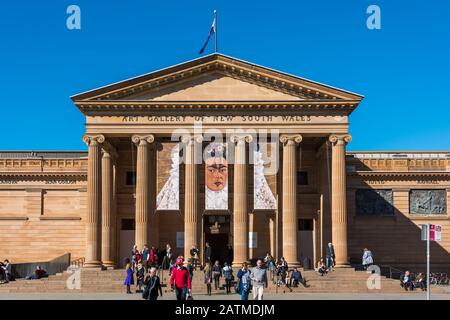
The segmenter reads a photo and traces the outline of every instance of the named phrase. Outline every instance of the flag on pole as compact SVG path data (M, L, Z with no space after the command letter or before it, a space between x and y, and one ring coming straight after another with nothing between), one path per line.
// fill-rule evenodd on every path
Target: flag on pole
M213 34L217 37L216 26L216 20L217 14L215 9L214 11L214 18L209 32L208 37L202 48L200 49L199 54L202 54L206 48L210 39ZM217 51L217 44L216 42L215 51Z

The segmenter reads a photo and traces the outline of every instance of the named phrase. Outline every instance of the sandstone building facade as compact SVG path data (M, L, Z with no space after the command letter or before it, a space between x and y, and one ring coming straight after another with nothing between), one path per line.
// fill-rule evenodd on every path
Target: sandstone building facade
M263 256L268 252L277 257L284 256L292 266L324 258L327 242L334 242L337 264L343 266L359 262L364 247L371 249L378 264L412 268L423 268L426 247L420 239L420 225L428 223L442 225L442 240L431 245L433 265L441 269L450 269L450 225L449 221L450 185L450 152L346 152L346 146L351 140L348 117L363 99L360 95L276 71L220 54L214 54L77 95L71 98L86 118L86 132L83 138L89 148L87 152L54 151L42 152L0 152L0 258L8 258L14 262L27 262L48 260L65 253L71 253L72 259L83 259L85 267L121 266L134 244L141 248L145 244L162 248L169 242L177 254L189 256L189 249L194 245L203 249L205 242L211 243L215 257L222 260L227 243L234 247L234 265ZM223 143L211 138L223 133ZM222 144L226 150L217 161ZM211 198L220 194L221 200Z

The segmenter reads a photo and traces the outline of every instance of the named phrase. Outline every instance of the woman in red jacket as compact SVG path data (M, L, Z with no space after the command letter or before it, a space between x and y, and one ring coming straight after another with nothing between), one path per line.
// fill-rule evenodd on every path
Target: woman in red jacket
M174 289L176 294L177 300L186 300L186 296L191 293L191 282L188 270L183 265L183 257L179 256L176 261L176 268L172 271L172 275L170 279L170 286Z

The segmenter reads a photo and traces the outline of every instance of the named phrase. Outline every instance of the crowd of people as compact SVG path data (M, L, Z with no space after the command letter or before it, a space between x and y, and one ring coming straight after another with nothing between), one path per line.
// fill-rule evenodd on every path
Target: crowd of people
M412 291L416 289L416 288L426 292L427 288L427 281L426 276L422 273L420 273L416 275L413 274L409 271L405 271L405 273L401 275L400 280L400 286L406 290L404 291Z

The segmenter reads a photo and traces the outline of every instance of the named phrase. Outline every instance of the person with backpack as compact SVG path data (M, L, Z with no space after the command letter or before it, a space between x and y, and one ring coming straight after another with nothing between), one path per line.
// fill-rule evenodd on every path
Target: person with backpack
M231 293L231 286L233 274L233 270L232 269L228 264L227 262L224 262L224 266L222 270L225 281L226 293L227 294Z

